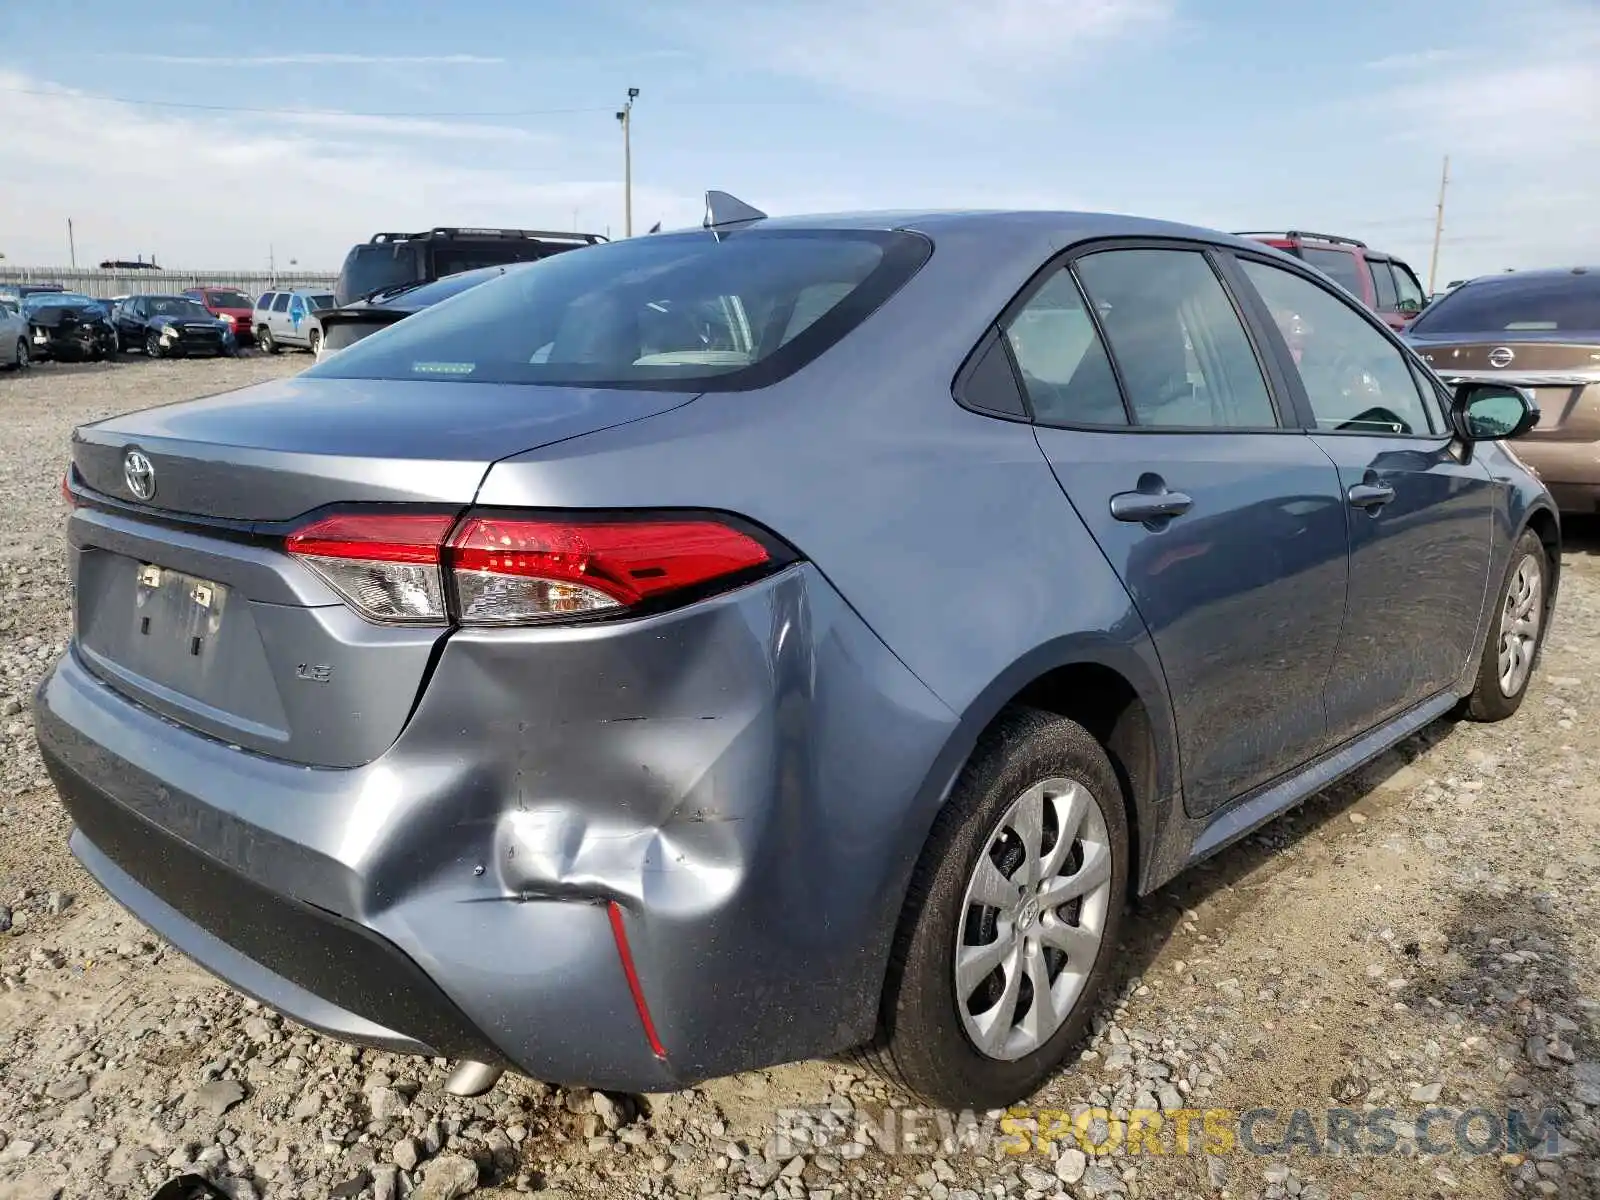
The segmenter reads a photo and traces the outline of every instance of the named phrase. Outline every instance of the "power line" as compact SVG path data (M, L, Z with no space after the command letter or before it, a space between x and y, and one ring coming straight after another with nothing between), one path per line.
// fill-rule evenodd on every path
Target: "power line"
M484 119L595 113L611 111L610 106L597 106L494 111L416 112L381 112L304 108L273 108L144 99L83 92L32 88L0 87L0 92L36 96L60 100L72 100L209 112L291 116L325 116L406 119Z

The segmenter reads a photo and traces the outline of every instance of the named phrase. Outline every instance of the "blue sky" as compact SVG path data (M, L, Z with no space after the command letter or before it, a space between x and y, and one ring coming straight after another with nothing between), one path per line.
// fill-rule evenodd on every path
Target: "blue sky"
M641 88L634 119L635 229L696 223L704 188L723 187L773 213L882 207L1036 207L1112 209L1229 228L1302 227L1354 235L1406 256L1425 280L1442 156L1453 160L1439 281L1484 271L1600 259L1600 6L1592 0L1294 3L1241 0L712 0L324 3L121 5L79 0L67 25L50 5L8 4L0 14L0 246L9 264L63 264L66 218L74 219L80 261L153 253L173 267L266 267L268 257L331 270L351 243L376 231L452 223L622 231L621 139L614 113L629 86ZM296 111L230 112L183 105Z

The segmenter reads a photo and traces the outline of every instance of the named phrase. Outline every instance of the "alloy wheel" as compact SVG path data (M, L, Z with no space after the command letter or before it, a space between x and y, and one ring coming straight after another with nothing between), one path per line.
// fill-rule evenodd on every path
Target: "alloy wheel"
M1518 564L1508 586L1500 623L1500 642L1498 654L1498 674L1500 690L1507 697L1517 695L1525 685L1532 668L1542 616L1543 570L1535 555L1527 554Z
M1064 778L1050 778L1032 786L1011 805L988 839L967 884L956 934L954 977L957 1003L966 1035L984 1056L1007 1061L1022 1058L1043 1046L1068 1019L1088 980L1103 941L1111 898L1112 860L1106 820L1099 801L1082 783Z

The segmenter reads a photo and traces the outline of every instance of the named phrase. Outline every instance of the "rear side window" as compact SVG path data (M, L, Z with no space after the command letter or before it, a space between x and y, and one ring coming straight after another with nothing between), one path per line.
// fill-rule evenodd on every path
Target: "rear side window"
M1441 335L1520 332L1600 332L1600 275L1570 273L1565 275L1518 278L1506 276L1482 283L1466 283L1431 306L1412 324L1411 331L1418 334Z
M282 313L288 310L290 299L290 294L286 293L280 293L275 296L272 307L272 312Z
M630 239L546 257L409 318L311 369L328 377L460 380L675 390L734 390L763 386L803 366L843 337L918 270L932 249L924 238L910 233L860 230L776 230L756 228L729 232L679 234Z
M1126 425L1127 416L1112 368L1079 289L1070 272L1058 270L1010 320L1004 331L1036 419L1045 424L1077 426L1094 425Z
M1359 263L1354 254L1346 251L1301 246L1299 254L1302 259L1327 275L1357 298L1365 298L1359 274Z
M548 254L548 248L542 243L529 239L505 239L491 242L464 243L456 241L442 241L431 244L427 252L433 269L428 273L437 278L468 270L537 260Z
M1372 278L1378 308L1387 311L1395 309L1398 303L1398 296L1394 279L1389 262L1380 260L1368 260L1367 265Z
M1229 297L1204 254L1191 250L1133 249L1096 252L1079 260L1074 267L1101 322L1137 424L1181 428L1274 428L1278 422L1255 352Z
M257 301L256 308L263 311L268 310L271 306L275 298L275 293L268 292L261 295Z

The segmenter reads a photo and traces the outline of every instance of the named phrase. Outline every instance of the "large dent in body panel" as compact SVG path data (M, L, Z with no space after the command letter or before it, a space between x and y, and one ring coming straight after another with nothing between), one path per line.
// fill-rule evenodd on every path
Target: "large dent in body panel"
M454 791L450 810L411 811L397 842L374 856L369 878L383 881L392 922L409 923L447 898L535 910L550 901L616 901L627 911L634 958L674 1073L685 1079L839 1049L871 1031L888 943L911 865L903 848L931 823L935 804L919 787L953 730L956 718L874 636L809 565L665 617L615 625L454 635L394 760L446 757L476 764L479 775ZM516 1003L498 1018L514 1029Z

